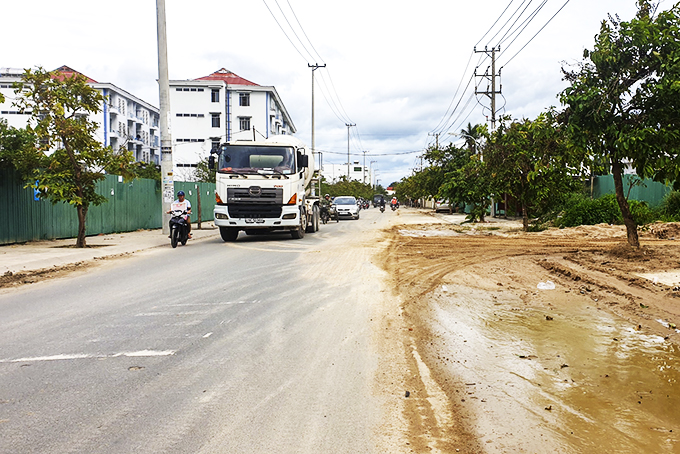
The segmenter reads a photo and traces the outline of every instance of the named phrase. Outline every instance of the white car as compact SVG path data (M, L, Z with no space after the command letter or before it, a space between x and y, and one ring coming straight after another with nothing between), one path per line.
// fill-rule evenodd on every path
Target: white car
M350 217L353 219L359 219L359 209L356 198L352 196L339 196L334 199L333 203L335 204L337 211L339 217Z
M452 208L448 200L449 199L440 199L435 202L435 212L440 212L444 211L449 212Z

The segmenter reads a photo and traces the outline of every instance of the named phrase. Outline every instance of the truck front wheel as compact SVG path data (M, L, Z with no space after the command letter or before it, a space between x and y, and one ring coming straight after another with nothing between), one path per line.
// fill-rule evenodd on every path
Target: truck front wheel
M236 241L237 238L239 233L239 230L235 228L225 227L219 227L220 231L221 238L226 242L231 242Z

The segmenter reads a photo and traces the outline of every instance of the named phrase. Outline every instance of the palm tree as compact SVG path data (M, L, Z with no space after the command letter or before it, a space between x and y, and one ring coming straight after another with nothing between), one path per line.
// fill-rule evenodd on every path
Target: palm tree
M469 150L476 154L477 143L481 136L480 132L481 128L479 124L472 126L471 123L468 123L467 127L461 130L460 135L465 139L468 150Z

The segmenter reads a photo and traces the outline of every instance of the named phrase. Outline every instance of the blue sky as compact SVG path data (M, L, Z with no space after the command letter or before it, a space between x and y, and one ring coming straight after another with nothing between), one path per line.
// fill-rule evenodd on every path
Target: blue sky
M594 37L609 12L629 20L636 12L636 0L547 0L521 33L505 35L507 30L522 30L524 21L544 0L411 1L399 0L301 0L199 1L166 0L170 79L194 79L224 67L258 84L275 86L298 129L297 137L311 144L311 72L307 64L327 64L316 72L316 148L324 151L324 163L346 163L348 121L357 125L351 129L350 149L354 159L363 161L363 150L378 170L381 185L408 176L419 163L418 156L439 132L442 144L453 140L464 124L485 122L489 104L484 96L474 96L474 68L483 73L489 64L472 51L501 44L502 87L504 112L515 117L533 117L550 105L559 105L556 96L564 87L560 71L563 64L579 61L585 48L592 48ZM158 106L155 2L124 0L112 2L34 0L3 5L1 67L20 68L42 66L50 70L65 64L101 82L110 82ZM450 103L461 103L451 116ZM460 96L468 81L473 81L469 89ZM282 32L269 10L287 32ZM670 7L672 2L665 0L660 7ZM453 96L462 81L458 97Z

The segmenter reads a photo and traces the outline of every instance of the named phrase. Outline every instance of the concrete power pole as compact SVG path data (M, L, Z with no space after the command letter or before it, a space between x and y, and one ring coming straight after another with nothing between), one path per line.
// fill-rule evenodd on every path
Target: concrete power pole
M434 136L436 140L436 148L439 149L439 139L440 133L436 133L432 134L428 133L428 136Z
M347 180L349 183L350 179L350 130L349 128L357 125L348 123L346 124L347 130L347 160L348 158L347 167Z
M364 156L363 157L363 182L365 185L366 181L366 174L365 170L366 153L369 151L363 151Z
M311 143L312 157L316 151L315 144L315 112L314 83L314 71L320 68L325 68L327 64L320 65L316 64L314 65L308 64L308 67L312 69L311 102ZM321 179L319 175L319 197L321 197ZM321 170L321 156L319 159L319 166L318 171L320 176ZM314 189L312 186L312 196L314 196Z
M500 47L489 50L485 47L486 49L478 51L475 47L474 52L477 53L484 53L491 56L491 71L489 74L489 68L482 74L478 74L475 68L475 77L477 78L486 79L490 84L490 91L489 88L489 84L487 82L486 91L479 91L479 86L476 82L475 90L475 94L483 94L490 98L491 102L491 131L495 130L496 116L496 94L501 94L502 90L502 86L500 83L496 84L496 79L501 77L500 69L496 75L496 53L500 51Z
M156 0L157 12L158 65L159 73L160 130L161 138L161 163L162 207L162 231L165 236L169 233L169 216L165 213L170 210L172 202L174 201L174 184L172 150L172 139L170 131L170 113L169 90L166 25L165 0Z

